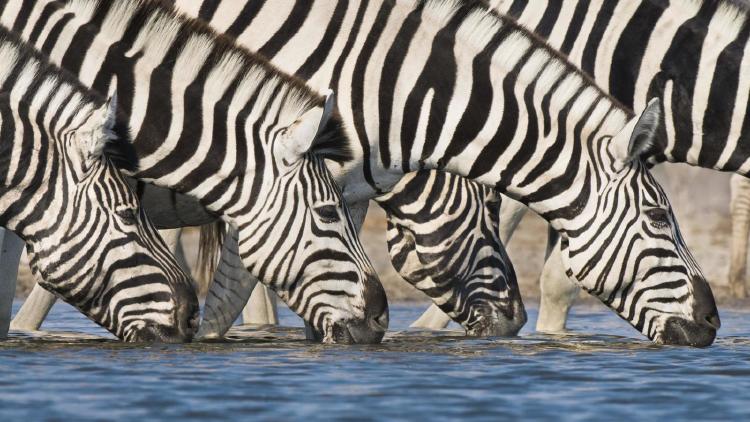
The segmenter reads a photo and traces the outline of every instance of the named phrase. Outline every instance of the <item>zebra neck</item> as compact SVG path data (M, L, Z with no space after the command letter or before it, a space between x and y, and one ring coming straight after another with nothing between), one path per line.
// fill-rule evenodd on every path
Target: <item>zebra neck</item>
M66 2L43 0L27 0L19 10L13 1L6 2L0 21L50 57L51 61L76 75L85 86L103 94L111 92L111 86L116 82L120 111L127 116L139 167L134 177L201 199L202 204L213 211L221 211L234 205L225 202L239 199L234 191L238 174L253 175L255 168L270 160L255 154L269 154L270 147L260 135L270 121L293 122L311 105L319 104L321 100L301 82L276 70L264 58L239 48L198 22L188 20L163 7L165 3L158 1L135 2L128 0L73 0Z
M629 108L640 111L651 97L662 97L665 107L667 144L663 160L750 175L750 56L747 52L750 27L747 8L740 2L723 0L711 1L678 0L667 2L652 0L607 2L592 2L581 0L558 2L529 2L501 0L492 2L491 6L518 19L521 24L548 40L553 47L569 55L570 60L595 79L596 83Z

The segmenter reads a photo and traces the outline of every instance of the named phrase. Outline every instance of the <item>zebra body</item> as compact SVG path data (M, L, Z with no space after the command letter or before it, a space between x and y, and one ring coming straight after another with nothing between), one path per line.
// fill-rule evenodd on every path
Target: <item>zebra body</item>
M198 315L197 298L189 278L182 272L140 207L136 197L114 164L132 169L137 167L126 132L115 131L115 105L92 94L4 30L0 30L0 122L0 226L19 235L25 243L33 275L43 287L72 305L118 337L128 341L189 341L197 329Z
M663 193L638 159L651 145L640 141L661 141L661 108L657 102L639 119L628 120L629 114L597 89L564 60L514 24L471 2L429 1L252 1L242 2L179 2L188 13L205 18L217 29L237 38L238 42L271 57L274 64L309 81L317 90L331 85L339 94L339 109L348 131L359 140L353 155L363 168L332 168L344 187L344 197L355 202L388 190L407 172L423 169L438 169L460 175L500 190L525 203L553 224L566 240L563 259L577 283L602 300L650 338L667 343L710 344L719 324L710 290L685 248Z
M694 1L614 0L595 2L584 0L567 0L563 2L543 2L515 0L490 0L489 5L497 11L513 17L523 26L543 38L589 76L602 88L629 109L638 111L643 109L650 98L661 98L666 114L664 141L655 147L654 161L682 162L701 167L733 172L746 177L750 175L750 24L747 2L723 0ZM735 295L745 297L746 225L742 203L743 182L735 176L732 183L732 199L733 231L730 285ZM545 264L543 283L556 286L564 294L543 298L542 310L546 301L563 303L549 320L563 323L537 324L539 330L552 331L562 328L572 299L568 282L561 271L561 261L553 259ZM514 224L505 219L502 224Z
M626 0L602 2L574 1L548 3L495 0L490 3L496 10L513 16L524 26L547 40L555 48L568 55L573 63L592 77L594 81L630 109L641 110L650 98L661 97L667 111L665 141L656 148L656 161L666 160L732 172L747 177L750 166L750 73L748 6L746 2L717 0L701 2L686 0L666 2ZM744 282L738 274L743 273L741 232L734 235L729 284L739 297L745 294ZM547 261L544 273L559 274L560 261ZM732 205L742 203L734 197L744 183L734 177ZM734 225L742 231L742 212L733 212ZM567 283L562 274L545 281L562 285ZM560 312L557 317L564 321L566 313Z
M65 2L47 0L2 1L0 21L81 80L83 84L99 92L107 92L114 83L121 94L118 102L128 117L123 123L133 133L133 146L141 168L131 174L136 178L196 198L203 208L238 229L240 254L249 272L272 287L294 310L314 327L316 337L325 341L374 342L381 340L388 318L384 292L358 240L339 190L325 166L322 155L344 161L350 154L337 116L332 113L332 98L315 95L301 82L278 71L258 56L236 47L199 22L180 16L159 1L126 1L76 0Z

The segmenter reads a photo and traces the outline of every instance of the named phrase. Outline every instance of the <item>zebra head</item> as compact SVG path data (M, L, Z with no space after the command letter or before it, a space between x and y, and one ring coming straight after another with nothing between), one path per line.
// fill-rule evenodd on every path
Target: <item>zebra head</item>
M37 231L33 225L26 226L26 240L32 270L42 286L77 308L90 318L123 340L177 342L190 341L197 329L199 312L197 297L190 278L181 270L156 230L140 208L138 200L115 165L134 168L127 140L118 138L113 131L116 101L112 99L99 108L92 107L77 114L84 116L78 121L73 121L69 127L57 133L61 153L58 180L50 180L57 186L50 186L46 213L54 214L56 224Z
M650 339L660 343L703 347L712 343L720 326L720 321L712 293L700 269L686 246L665 193L643 163L654 151L659 136L664 132L662 114L658 100L654 100L641 115L633 119L614 137L594 137L589 145L593 159L588 165L582 190L567 212L573 212L572 225L562 231L562 256L568 275L589 292L595 295Z
M266 129L273 162L266 163L262 181L256 178L252 184L256 194L252 196L251 211L243 210L232 217L238 230L240 255L251 274L270 287L299 315L311 326L315 338L324 342L371 343L381 341L388 324L388 309L385 293L358 239L357 233L338 187L323 160L342 152L340 144L345 140L339 117L333 115L333 100L330 94L324 103L296 113L296 119ZM290 101L280 94L273 105L281 108Z
M387 235L388 247L394 267L405 280L434 300L441 310L464 328L469 336L515 336L526 322L527 317L512 264L499 237L500 195L494 190L461 177L442 172L423 170L406 174L390 192L375 199L387 212Z

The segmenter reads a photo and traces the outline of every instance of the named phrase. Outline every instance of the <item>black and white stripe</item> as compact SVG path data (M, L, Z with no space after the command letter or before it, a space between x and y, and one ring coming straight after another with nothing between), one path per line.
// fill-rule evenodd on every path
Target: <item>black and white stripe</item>
M669 343L706 344L712 342L718 320L711 292L684 246L663 193L633 153L649 151L650 144L638 144L644 151L627 150L633 128L650 141L661 141L664 129L659 104L626 126L628 114L618 103L590 85L590 81L554 52L511 22L487 12L482 3L443 1L268 1L224 2L209 0L202 3L177 2L187 13L207 19L213 26L272 59L274 64L309 81L317 90L331 87L338 92L339 108L347 129L360 141L353 154L361 158L362 168L339 172L346 199L356 202L389 190L406 172L435 167L495 187L524 202L552 223L566 238L564 261L579 284L601 299L650 338Z
M25 242L33 274L42 286L72 305L121 339L129 341L189 341L197 330L198 302L190 279L177 265L173 257L140 207L136 197L114 164L133 170L137 165L126 132L114 132L115 106L92 94L0 28L0 113L0 225L18 234Z
M494 0L491 6L518 19L519 23L547 40L552 46L568 56L574 64L585 71L600 86L630 109L641 110L649 98L658 97L663 100L667 123L663 142L657 146L655 159L686 163L702 167L734 172L748 177L750 168L750 82L748 44L750 25L747 2L715 0L702 2L683 0L664 2L625 0L601 2L574 1L542 3L536 2ZM743 253L746 233L735 233L730 272L730 285L736 296L745 297ZM743 211L734 212L734 205L743 202L734 194L743 191L750 181L735 175L732 186L732 204L737 228L745 226ZM546 267L556 266L555 262L547 262Z
M422 171L407 174L392 192L376 198L376 202L387 212L387 243L394 267L406 281L427 294L442 311L465 328L468 335L516 335L526 321L526 315L512 264L499 237L499 221L500 195L493 190L460 177L437 171Z
M133 134L133 146L141 167L132 176L196 198L205 209L238 229L240 254L250 273L273 288L291 308L313 326L318 337L328 341L379 342L387 325L387 305L382 287L360 245L335 182L323 162L324 157L343 160L350 155L338 116L332 114L331 100L314 94L300 81L277 71L259 56L236 47L199 22L180 17L159 1L39 0L2 0L2 22L97 92L107 92L115 79L120 105L130 118L125 122Z

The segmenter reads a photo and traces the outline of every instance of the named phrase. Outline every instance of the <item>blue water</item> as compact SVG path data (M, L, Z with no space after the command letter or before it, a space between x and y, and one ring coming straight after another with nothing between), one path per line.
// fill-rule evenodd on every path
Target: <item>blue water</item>
M750 312L722 311L723 328L715 345L706 349L654 346L604 308L575 308L569 325L576 335L552 336L532 334L536 312L530 309L530 320L520 337L513 339L469 339L454 330L434 332L405 330L424 308L402 305L391 306L392 331L383 344L374 346L329 346L306 342L298 319L287 312L281 315L284 328L260 330L246 327L234 328L228 342L181 345L136 346L119 343L66 305L56 305L43 329L50 331L39 335L14 333L8 341L0 342L0 421L23 420L79 420L83 419L266 420L455 420L464 419L495 420L510 419L621 420L750 419Z

